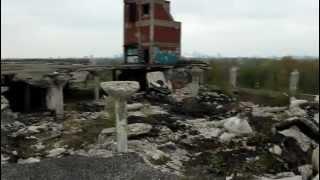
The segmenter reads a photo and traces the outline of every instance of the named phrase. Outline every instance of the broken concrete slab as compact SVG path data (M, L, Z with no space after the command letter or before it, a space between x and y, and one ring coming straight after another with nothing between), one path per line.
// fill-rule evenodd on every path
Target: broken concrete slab
M288 129L292 127L297 127L302 134L304 134L304 136L306 136L316 142L318 142L319 132L319 128L317 124L313 122L309 119L303 118L300 117L300 118L294 116L294 117L287 119L274 125L274 129L280 131L282 131Z
M288 109L287 114L291 117L295 116L299 117L303 117L307 115L306 111L301 108L301 106L308 103L308 101L306 100L300 100L293 97L290 99L290 103L289 110Z
M220 141L226 143L230 142L233 138L237 137L237 135L233 133L224 132L219 138Z
M135 123L133 124L129 124L128 127L128 138L139 136L147 134L151 131L152 127L151 125L143 123ZM111 139L108 137L113 136L114 136L116 132L116 129L114 128L105 128L107 129L103 129L99 135L100 142L104 141L101 139Z
M302 133L298 127L297 127L294 126L289 129L284 130L279 132L281 134L287 137L291 137L297 140L298 143L303 151L306 152L310 149L315 142L313 142L313 140L308 137L303 133Z
M166 79L164 73L159 71L155 72L151 72L147 73L146 78L147 78L148 86L149 89L159 91L161 93L170 94L172 91L172 86L171 82Z
M210 139L219 137L224 131L223 129L217 128L216 129L215 123L217 122L211 122L206 119L195 119L191 120L187 120L186 123L190 126L193 131L196 131L202 136L206 139Z
M238 135L244 135L253 133L253 131L250 125L246 119L241 118L237 116L236 117L232 117L215 123L215 124L217 127L221 127L228 131L229 132Z
M267 178L263 177L261 178L257 178L257 180L303 180L302 177L303 176L295 176L291 177L279 178Z
M305 166L300 166L298 169L299 173L302 175L302 179L304 180L308 180L312 177L313 173L313 169L312 165L303 165Z
M66 149L64 148L57 148L50 150L48 153L47 157L57 157L66 152Z
M140 103L134 103L132 104L128 104L127 107L128 111L136 111L141 110L144 106L144 104Z
M27 159L20 159L18 160L18 164L25 164L36 163L40 162L40 158L31 157Z

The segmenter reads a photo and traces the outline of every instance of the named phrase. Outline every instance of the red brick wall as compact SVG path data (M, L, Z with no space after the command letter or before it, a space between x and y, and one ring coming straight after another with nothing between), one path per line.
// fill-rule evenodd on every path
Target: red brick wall
M150 30L149 26L144 26L146 27L141 27L141 33L142 37L141 38L143 39L141 39L143 43L151 41L150 40Z
M125 44L136 43L137 41L137 37L135 35L137 31L137 29L135 28L130 28L126 29L126 33L125 31L126 35Z
M156 42L171 43L180 43L180 29L173 28L167 27L156 26L155 29L154 36L155 34L155 40Z
M172 19L165 9L162 4L155 4L155 19L158 20L167 20L171 21Z
M126 30L126 35L125 44L138 43L139 40L138 40L137 36L138 32L138 28L131 28ZM141 40L143 43L151 41L150 40L150 35L149 26L144 26L146 27L142 27L140 28L141 36Z

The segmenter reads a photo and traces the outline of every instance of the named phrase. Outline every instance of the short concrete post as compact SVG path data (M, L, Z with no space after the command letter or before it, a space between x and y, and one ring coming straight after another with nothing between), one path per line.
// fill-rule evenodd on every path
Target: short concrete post
M290 82L289 89L291 94L296 94L298 90L298 86L299 82L300 74L298 70L293 70L295 71L291 72L290 78Z
M231 74L229 74L230 80L230 84L232 88L236 88L237 86L238 67L233 67L231 68L229 73Z
M124 153L128 152L128 135L127 114L127 107L126 109L127 98L134 94L136 92L140 89L140 86L138 82L130 81L112 81L110 82L105 82L101 83L101 86L104 91L110 96L114 99L115 105L116 128L117 146L117 151L120 153Z
M100 99L100 78L96 73L94 76L94 100L97 101Z
M200 87L200 81L201 75L203 72L203 70L197 67L195 67L191 69L192 78L191 89L191 94L194 98L195 97L198 95Z

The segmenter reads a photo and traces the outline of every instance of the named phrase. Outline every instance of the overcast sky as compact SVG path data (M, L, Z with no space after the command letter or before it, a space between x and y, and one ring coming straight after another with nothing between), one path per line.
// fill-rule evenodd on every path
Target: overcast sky
M319 56L319 0L171 0L172 6L172 13L177 21L182 21L182 51L184 55L199 54L230 56L282 56L286 55ZM98 57L113 56L122 52L123 32L123 13L122 0L1 0L1 58L14 57L23 57L27 58L38 57L81 57L91 55Z

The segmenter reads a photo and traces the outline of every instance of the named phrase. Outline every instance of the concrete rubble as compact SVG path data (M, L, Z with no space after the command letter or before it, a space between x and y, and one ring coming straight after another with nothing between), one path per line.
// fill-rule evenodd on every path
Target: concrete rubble
M302 117L308 115L306 114L307 112L302 109L301 106L301 105L306 104L309 102L306 100L297 100L296 98L292 97L290 102L290 106L288 111L287 111L289 116L298 116Z
M146 76L148 83L148 91L155 93L160 93L164 95L168 95L171 94L172 90L172 86L171 82L167 80L163 72L149 72L151 73L147 73L147 78Z
M295 139L298 143L301 149L305 152L307 152L312 146L313 145L317 144L311 139L300 131L298 127L292 127L289 129L287 129L283 131L279 132L281 134L287 137L290 137Z
M313 169L312 165L303 165L305 166L300 166L298 169L298 170L301 175L303 180L307 180L311 178L313 175Z
M133 124L129 124L128 127L128 138L135 137L148 134L152 129L152 126L148 124L142 123L137 123ZM108 129L103 129L99 135L98 141L103 142L103 139L107 138L111 136L115 136L116 130L115 128L106 128Z
M237 105L236 100L232 97L226 95L219 91L211 91L207 88L201 87L198 94L194 97L185 97L180 103L179 100L165 103L160 103L156 100L134 95L135 89L129 93L125 90L108 91L112 96L124 94L127 101L127 116L128 130L127 149L129 153L136 153L147 165L164 173L193 178L213 179L218 178L255 177L259 179L305 180L317 178L319 166L319 155L318 140L315 135L319 130L316 120L319 116L319 110L311 103L307 101L293 100L289 107L270 107L257 105L249 102L241 102ZM100 106L106 105L106 109L113 107L112 101L100 102L87 102L88 111L66 108L62 119L58 120L49 112L43 112L23 114L19 113L15 117L1 126L5 131L6 142L1 144L1 165L8 167L17 164L29 164L46 162L50 159L62 159L75 156L94 158L115 158L118 153L117 146L115 116L112 112L108 112ZM9 110L8 101L2 100L2 106Z

